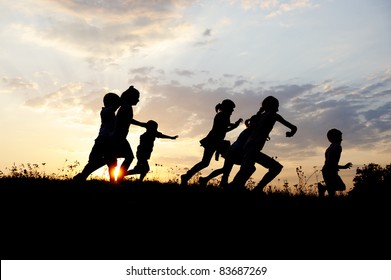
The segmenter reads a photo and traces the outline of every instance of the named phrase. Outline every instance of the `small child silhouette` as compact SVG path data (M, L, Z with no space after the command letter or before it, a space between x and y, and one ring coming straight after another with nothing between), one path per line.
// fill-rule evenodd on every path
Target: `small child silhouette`
M326 185L325 188L322 184L318 184L319 197L323 197L327 190L329 197L334 197L337 191L343 191L347 188L338 173L339 169L348 169L352 167L352 163L350 162L344 165L339 165L339 161L341 156L342 150L341 141L342 143L342 132L334 127L327 132L327 139L331 142L330 146L326 149L325 154L325 161L324 165L322 169L322 174Z
M225 99L220 103L215 106L216 115L215 115L212 128L205 138L200 140L200 144L204 147L204 151L203 156L201 161L196 164L184 174L181 175L181 185L187 185L188 180L195 174L209 165L214 153L216 152L223 143L226 133L238 127L238 125L243 121L240 119L234 123L230 123L230 117L235 107L235 103L229 99Z
M100 114L101 120L101 124L98 136L95 140L95 142L90 153L88 162L81 172L74 177L74 180L82 181L86 180L91 173L103 166L107 164L109 168L110 180L112 183L114 180L114 172L117 162L116 158L112 151L112 146L113 134L115 126L115 111L119 108L120 104L120 97L116 94L111 92L106 94L103 99L104 106L101 110Z
M137 89L131 86L121 94L121 105L116 115L116 120L115 127L113 135L113 139L114 143L113 146L114 153L117 158L125 158L120 167L119 173L117 177L117 182L121 182L126 174L129 167L134 159L134 155L130 145L127 139L128 132L131 124L138 125L136 126L146 127L146 123L140 122L134 119L133 110L132 106L137 105L139 101L140 93Z
M140 142L137 148L136 156L138 161L134 169L127 171L126 176L129 175L140 174L139 180L142 181L150 169L148 162L150 158L154 146L154 142L156 138L161 138L170 139L174 140L178 138L178 135L174 136L169 136L162 133L157 130L158 126L157 122L151 120L146 123L146 132L140 136Z

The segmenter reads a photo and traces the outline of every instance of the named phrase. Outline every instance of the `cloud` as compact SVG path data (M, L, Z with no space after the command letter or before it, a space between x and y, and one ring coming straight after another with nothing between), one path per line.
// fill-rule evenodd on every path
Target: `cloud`
M108 63L116 63L117 59L126 55L139 52L143 49L166 40L173 40L188 30L188 26L182 16L182 11L186 6L191 5L190 1L74 1L62 1L43 0L34 2L26 1L23 6L15 4L10 7L15 14L14 20L8 27L9 32L16 34L21 38L39 45L48 46L78 56L85 57L92 65L99 62ZM24 18L29 20L17 20Z
M385 132L387 133L388 132L387 136L390 136L391 124L391 103L389 100L388 102L374 110L369 110L363 113L365 124L368 127L373 127L378 134ZM391 93L391 91L388 92Z
M212 29L209 29L209 28L205 30L204 31L202 34L202 38L194 43L193 45L197 47L200 47L210 45L216 42L217 40L212 35Z
M294 0L287 3L287 2L278 3L277 8L269 13L266 17L266 18L270 18L274 17L279 16L285 13L291 12L295 10L300 10L300 9L313 7L318 5L316 5L312 4L310 0Z
M177 75L186 77L191 78L193 75L194 77L194 72L187 70L176 69L175 72Z
M203 36L207 37L212 35L212 30L211 29L207 29L203 32Z
M61 86L57 89L51 92L45 93L35 94L34 97L30 97L25 100L23 104L24 107L37 111L44 112L49 116L55 116L58 120L60 122L71 124L85 124L89 125L95 123L94 116L98 116L101 107L103 107L103 97L108 91L108 89L90 89L88 85L81 83L69 83Z
M45 2L55 5L64 12L74 13L82 16L94 13L100 15L104 18L109 19L116 18L116 15L126 15L130 17L138 17L153 18L155 19L161 17L162 15L175 16L177 9L180 9L187 5L191 4L192 1L178 0L168 0L170 1L162 0L151 1L135 0L123 0L101 1L87 0L83 1L73 0L62 1L60 2L53 0L46 0Z
M4 76L2 77L1 78L1 82L3 85L3 89L6 88L8 92L9 91L31 90L35 90L38 88L38 84L36 82L32 82L27 80L20 77L12 77Z
M266 19L270 19L296 10L300 10L314 7L318 7L318 4L314 4L311 0L293 0L289 1L271 0L240 0L241 7L245 10L259 10L267 13L265 17Z
M138 68L137 68L129 70L129 73L132 74L148 75L153 72L155 68L153 67L140 67Z
M368 148L375 147L386 138L391 136L390 116L391 96L384 93L390 91L391 85L389 81L380 84L378 80L374 80L360 88L347 85L327 89L323 91L318 88L305 98L297 98L293 100L291 108L300 113L299 122L307 129L306 138L312 130L315 135L324 135L328 129L335 127L342 131L348 140L346 142L357 148ZM301 139L305 142L313 142L311 146L317 146L316 142L322 140L316 136L312 140ZM381 95L380 99L374 98L368 99L368 95L374 96Z
M234 86L236 87L234 88L239 87L240 87L248 83L248 80L244 79L240 79L236 80Z
M258 110L261 102L268 95L276 96L280 101L280 114L289 121L298 126L298 132L292 141L285 138L286 128L277 123L271 135L272 141L268 145L268 150L277 155L286 151L288 158L294 158L301 154L314 155L327 144L326 134L328 130L334 127L339 128L346 136L346 144L351 147L362 148L375 147L391 136L390 118L389 114L391 103L390 95L385 94L391 90L391 83L387 81L380 86L378 80L374 80L358 89L348 84L340 84L331 80L318 84L284 84L268 87L261 85L255 85L247 78L240 80L248 87L241 89L222 85L222 81L228 82L228 76L234 82L236 77L227 75L214 83L199 84L198 87L180 85L180 82L168 84L156 82L147 88L147 102L140 104L140 110L138 116L145 119L152 117L160 120L171 133L178 131L185 137L198 139L209 131L215 113L213 107L227 97L231 99L237 104L232 118L233 122L240 117L244 119L248 118ZM368 89L374 89L373 95L382 95L380 104L375 100L367 101ZM240 131L239 129L228 136L234 139ZM283 143L290 143L285 147Z

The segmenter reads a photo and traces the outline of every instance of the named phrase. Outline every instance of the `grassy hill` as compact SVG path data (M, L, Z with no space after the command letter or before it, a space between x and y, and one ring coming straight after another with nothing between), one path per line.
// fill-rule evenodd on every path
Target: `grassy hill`
M332 199L321 199L313 195L293 195L281 193L271 193L262 197L252 192L230 192L214 187L201 187L197 185L182 187L175 183L143 182L127 181L115 187L106 182L94 180L78 183L67 180L17 178L1 178L0 182L2 221L2 259L381 259L390 257L390 232L388 224L390 217L390 204L386 197L357 197L343 196Z

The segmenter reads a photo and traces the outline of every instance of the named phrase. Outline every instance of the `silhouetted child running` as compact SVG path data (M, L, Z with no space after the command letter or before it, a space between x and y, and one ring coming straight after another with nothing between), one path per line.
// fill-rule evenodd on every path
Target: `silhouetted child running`
M149 159L153 150L155 138L160 138L170 139L174 140L177 139L178 135L174 136L169 136L162 133L157 130L158 126L157 121L149 120L146 125L147 131L140 136L140 142L137 148L136 156L138 161L134 169L127 171L126 175L140 174L139 180L142 181L148 173L150 169L148 162Z
M297 127L284 119L281 115L277 114L279 106L279 100L272 96L267 96L262 102L261 108L259 110L251 132L243 148L243 158L241 166L232 183L232 186L236 188L244 188L247 181L256 170L255 165L256 162L268 169L268 171L257 185L254 190L263 193L263 188L277 176L282 170L283 166L275 160L267 155L261 152L267 140L270 140L269 135L277 121L278 122L291 129L291 131L286 132L286 137L291 137L297 132Z
M121 105L116 115L116 121L113 136L114 145L113 146L114 152L117 158L125 158L121 165L119 171L117 178L117 182L121 182L126 174L129 167L134 159L134 155L130 145L127 139L128 132L131 124L138 125L136 126L146 127L146 123L140 122L134 119L133 110L133 106L137 105L139 101L140 94L138 90L131 85L128 89L121 94Z
M319 196L322 198L327 190L329 197L334 197L337 191L343 191L347 188L338 173L339 169L347 169L352 167L352 163L350 162L344 165L339 165L339 161L341 156L342 150L341 141L342 143L342 132L339 130L334 128L327 131L327 139L331 142L330 146L326 149L325 154L325 162L322 171L323 178L325 182L326 186L318 184Z
M230 123L230 118L235 108L235 104L232 100L226 99L214 107L217 113L214 119L212 128L205 138L199 141L204 148L202 160L195 165L190 169L185 174L181 175L181 185L187 185L188 180L195 174L209 165L213 155L223 143L226 133L238 127L238 125L243 121L240 119L234 123Z
M77 174L73 179L79 181L85 181L91 173L98 169L107 164L109 168L110 181L113 182L115 179L114 172L117 162L116 158L112 151L113 140L113 136L115 125L115 111L119 108L120 104L120 97L116 94L111 92L106 94L103 99L104 106L101 110L100 114L101 122L99 133L97 137L90 153L88 162L83 169L81 173Z
M243 147L247 140L251 131L251 120L255 121L254 120L256 116L254 116L251 118L246 120L245 123L246 128L240 133L235 142L231 145L227 147L223 147L223 151L220 151L221 156L225 159L223 167L215 170L211 172L208 176L199 178L199 182L201 186L206 186L209 180L223 174L219 186L223 188L227 187L228 183L228 179L232 169L235 164L240 166L242 159Z

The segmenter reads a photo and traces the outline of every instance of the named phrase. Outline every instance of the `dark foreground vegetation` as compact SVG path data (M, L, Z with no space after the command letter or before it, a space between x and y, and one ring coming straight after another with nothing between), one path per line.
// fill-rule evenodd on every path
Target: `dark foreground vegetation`
M313 195L292 195L288 193L270 193L262 197L252 192L233 193L214 187L201 187L197 185L182 187L175 183L143 182L127 181L115 187L105 181L91 180L83 183L45 178L19 178L3 176L0 181L2 224L1 259L390 259L390 218L391 208L389 186L384 175L375 188L365 186L368 164L357 176L357 187L348 196L340 196L333 199L325 198L321 199Z

